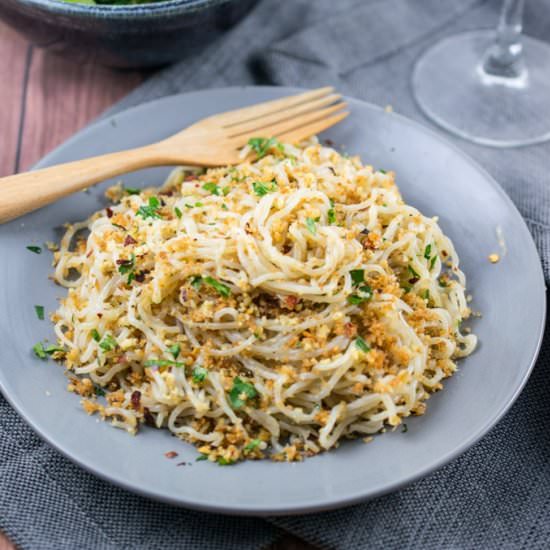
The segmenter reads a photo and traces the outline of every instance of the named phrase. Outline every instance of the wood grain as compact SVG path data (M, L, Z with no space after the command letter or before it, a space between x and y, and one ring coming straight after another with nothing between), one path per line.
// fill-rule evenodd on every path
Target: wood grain
M1 533L0 534L0 550L15 550L14 547L5 536Z
M33 49L30 58L29 75L25 106L25 115L22 128L22 144L18 171L27 170L46 153L61 143L121 98L142 81L143 77L139 72L123 72L92 65L80 65L46 53L38 49Z
M0 103L2 107L0 111L0 126L2 134L0 153L0 176L8 175L14 172L16 162L19 130L22 110L26 62L30 48L23 38L5 25L0 24L0 84Z
M244 146L259 130L265 135L286 136L290 142L303 140L335 124L350 113L341 111L347 104L343 102L318 108L319 96L330 94L331 87L275 100L259 103L248 107L211 116L182 129L170 137L141 147L76 160L67 163L4 177L0 182L2 193L0 204L0 224L4 223L102 181L143 168L170 165L192 165L208 167L239 164L240 160L238 148ZM246 118L254 121L234 122L236 117ZM49 113L48 109L39 109L39 114ZM23 139L29 133L24 126ZM28 101L27 107L30 116L31 105ZM334 95L328 95L328 100L333 101ZM25 116L25 121L36 119ZM34 81L31 69L30 82ZM36 143L43 144L43 138ZM65 130L65 124L59 127Z

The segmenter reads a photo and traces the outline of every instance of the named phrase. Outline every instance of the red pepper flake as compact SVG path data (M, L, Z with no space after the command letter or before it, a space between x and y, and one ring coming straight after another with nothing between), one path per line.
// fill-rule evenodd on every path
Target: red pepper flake
M297 305L300 299L295 296L289 295L290 296L285 296L283 299L283 307L285 307L291 310L293 310Z
M188 175L187 174L184 178L184 181L194 181L196 178L196 176L192 174Z
M111 208L109 207L107 207L106 210L107 217L110 218L113 216L113 212Z
M145 277L149 272L150 274L150 270L145 270L136 274L134 280L140 283L144 282L145 278Z
M102 318L103 316L103 314L102 313L98 313L96 314L98 318Z
M418 277L414 277L410 279L407 281L411 284L414 284L420 280Z
M349 338L356 336L357 332L357 326L352 323L347 322L344 326L344 335Z
M326 139L324 140L326 145L330 147L333 147L334 145L334 141L330 139Z
M165 453L165 457L169 459L172 459L178 456L178 453L174 451L170 451Z
M126 246L132 245L137 243L138 242L129 235L127 235L124 241L123 245Z
M131 398L131 402L134 409L134 410L138 411L140 407L141 393L139 390L136 390L132 393Z
M146 424L153 427L156 427L155 419L148 408L144 407L144 419Z

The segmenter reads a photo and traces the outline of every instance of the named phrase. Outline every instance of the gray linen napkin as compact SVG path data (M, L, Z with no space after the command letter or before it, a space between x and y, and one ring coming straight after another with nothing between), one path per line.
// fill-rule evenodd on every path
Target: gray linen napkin
M342 510L309 516L260 519L233 518L193 512L156 503L116 489L75 467L37 438L0 396L0 527L22 548L213 548L262 548L286 529L321 547L340 549L386 548L546 548L550 539L550 434L550 408L546 392L550 385L550 334L547 335L538 364L525 391L505 419L476 446L443 469L397 493ZM411 98L409 81L412 65L426 47L442 37L467 29L494 27L500 2L476 0L320 0L262 1L245 21L194 59L184 61L154 76L120 103L111 112L164 95L203 88L247 84L277 84L310 87L331 83L343 92L382 105L391 104L396 111L425 122ZM550 275L550 193L549 188L550 144L518 150L496 151L457 141L458 145L474 157L503 185L525 217L539 247L547 280ZM550 7L546 0L529 0L526 32L550 41Z

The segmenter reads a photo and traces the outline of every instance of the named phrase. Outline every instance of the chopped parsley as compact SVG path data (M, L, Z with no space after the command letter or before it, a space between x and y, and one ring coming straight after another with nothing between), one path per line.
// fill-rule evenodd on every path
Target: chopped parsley
M378 169L378 173L379 172L383 174L387 174L387 171L383 169Z
M40 342L36 343L32 349L37 357L44 360L49 356L53 355L56 352L63 352L67 351L63 348L55 345L50 345Z
M168 352L173 355L174 359L176 359L180 353L181 349L181 347L179 343L175 343L177 344L174 344L168 348Z
M359 349L365 353L369 352L371 348L369 346L365 340L361 337L357 337L355 340L355 346Z
M254 399L258 396L258 392L252 384L245 382L239 377L235 377L233 381L233 386L229 393L229 397L231 404L233 408L238 409L244 406L249 399Z
M278 148L282 152L284 152L284 147L276 138L270 138L256 137L249 139L248 144L257 154L257 159L261 159L263 157L268 153L270 149L274 147Z
M425 300L429 301L430 297L430 294L429 289L423 289L425 290L421 293L421 297Z
M99 386L95 386L94 388L94 392L96 396L104 397L106 394L104 390L100 387Z
M137 188L128 187L124 187L124 191L129 195L139 195L141 192L141 190Z
M259 196L264 196L270 192L274 192L277 188L277 184L275 181L267 182L261 182L257 181L252 184L254 192Z
M403 423L402 426L402 433L407 433L408 431L408 427L406 423Z
M45 359L47 358L47 354L42 343L38 342L40 343L35 344L32 348L37 357L41 359Z
M226 186L221 189L223 197L224 196L227 196L231 190L231 187L230 186Z
M368 284L363 284L357 288L356 293L347 297L347 302L353 305L358 305L362 303L366 302L372 299L373 294L372 289Z
M117 343L113 336L106 334L103 338L99 343L99 347L105 352L112 351L116 348L118 344Z
M204 278L204 282L216 290L220 295L224 297L228 297L231 293L231 289L226 285L209 276Z
M91 332L92 337L96 342L100 342L101 338L101 337L98 331L94 328Z
M200 454L195 460L196 462L208 460L208 455L204 454Z
M35 305L34 307L36 315L39 320L44 320L44 306L39 305Z
M411 275L416 278L420 278L420 276L414 269L411 265L408 265L407 268Z
M244 452L249 452L255 449L261 444L261 440L259 439L253 439L243 448Z
M197 365L193 368L192 373L192 381L196 383L200 383L204 381L208 374L208 370L203 367L199 365Z
M220 189L218 185L216 183L212 182L207 182L201 187L205 190L211 193L211 194L219 196L220 194Z
M26 247L28 250L36 254L41 254L42 252L42 248L39 246L30 245Z
M337 223L336 222L336 218L335 209L332 207L328 210L327 215L329 225Z
M317 230L316 226L316 222L318 222L320 218L315 218L307 217L306 220L306 224L307 228L312 235L316 235Z
M153 359L151 360L147 360L142 364L146 367L152 367L156 366L159 367L174 366L180 368L185 368L185 363L171 360L159 359Z
M135 278L135 255L136 254L132 253L129 260L119 260L118 272L123 275L127 275L127 284L130 285Z
M438 256L439 255L435 254L431 257L432 251L432 246L433 245L429 244L425 247L424 253L423 255L425 259L429 261L429 266L430 271L432 270L434 266Z
M161 219L161 216L158 211L160 208L160 202L158 198L154 196L149 198L147 206L140 206L136 214L140 216L144 219L150 218L155 219Z
M353 283L356 286L364 282L364 270L360 269L356 270L351 270L350 273Z
M175 215L176 213L177 218L181 219L182 217L182 211L177 207L174 208Z
M193 276L190 283L193 288L198 291L200 288L202 284L203 280L201 276L199 275Z
M236 462L235 461L231 459L227 459L223 457L218 457L216 460L217 464L221 466L225 466L232 465Z

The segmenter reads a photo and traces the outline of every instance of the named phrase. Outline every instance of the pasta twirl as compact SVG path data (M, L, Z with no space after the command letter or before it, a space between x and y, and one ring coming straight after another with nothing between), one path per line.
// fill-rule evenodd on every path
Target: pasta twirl
M453 243L443 234L435 218L427 218L402 200L392 174L363 165L358 157L348 158L312 139L298 147L271 141L268 154L254 162L245 160L237 166L207 170L177 169L162 187L143 190L110 189L116 204L68 228L55 259L55 279L68 291L53 319L67 369L75 376L70 387L85 397L83 406L133 433L144 423L166 428L221 464L268 456L278 460L295 460L336 447L343 438L366 436L400 424L409 414L423 414L426 400L456 369L456 360L473 352L477 337L461 329L461 322L470 316L463 275ZM106 393L106 400L96 398L93 389Z

